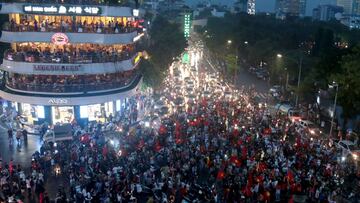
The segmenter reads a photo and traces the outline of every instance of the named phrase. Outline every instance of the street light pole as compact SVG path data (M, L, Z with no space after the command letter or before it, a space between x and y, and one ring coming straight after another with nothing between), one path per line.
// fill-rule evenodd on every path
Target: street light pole
M333 126L335 114L336 112L337 97L338 93L338 83L337 85L334 81L333 84L335 88L336 86L336 90L334 102L333 111L331 121L330 132L329 134L331 138L332 136Z
M288 70L286 74L286 79L285 90L289 89L288 88L289 74Z
M235 51L236 55L235 57L236 61L236 66L235 69L236 67L235 71L234 84L235 88L237 84L238 72L238 50L236 46L236 53Z
M302 55L299 60L299 65L298 80L297 87L298 91L296 95L296 97L295 106L298 107L299 94L299 90L301 77L302 67L302 62L303 60Z

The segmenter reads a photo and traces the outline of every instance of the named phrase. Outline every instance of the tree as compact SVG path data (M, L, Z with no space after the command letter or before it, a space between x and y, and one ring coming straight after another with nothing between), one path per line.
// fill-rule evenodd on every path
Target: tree
M235 76L235 75L237 72L238 67L237 66L237 58L235 54L229 53L231 54L227 54L224 59L226 63L227 68L227 72L229 76Z
M186 46L186 40L183 35L180 29L180 25L175 23L171 23L166 19L159 15L155 19L149 32L150 36L150 45L147 49L149 56L149 60L146 62L142 62L140 65L141 70L145 73L144 76L144 81L146 84L155 88L159 87L164 77L166 71L173 61L175 57L179 56L184 50Z
M360 46L356 46L356 47L352 49L352 53L347 54L341 61L341 71L332 75L331 78L337 82L339 86L339 93L338 91L339 98L339 102L343 108L343 118L350 118L356 115L360 115L360 55Z

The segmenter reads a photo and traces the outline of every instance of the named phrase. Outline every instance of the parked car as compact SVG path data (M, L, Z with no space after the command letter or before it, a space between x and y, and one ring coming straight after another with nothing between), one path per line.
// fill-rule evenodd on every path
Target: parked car
M322 134L322 132L313 122L306 120L300 120L298 123L299 127L300 127L306 131L306 132L312 134L310 135L315 135L317 136L321 134Z
M275 105L275 109L280 113L282 114L286 114L291 121L294 122L299 122L301 119L301 115L300 111L297 110L288 103L284 102L286 103L279 103Z
M281 91L281 86L279 85L276 85L272 86L269 90L269 91L271 94L278 93L278 95Z
M355 145L356 144L351 141L347 140L343 140L336 142L335 146L340 149L342 150L343 156L347 157L345 156L351 155L355 158L357 159L359 155L359 150L356 149Z

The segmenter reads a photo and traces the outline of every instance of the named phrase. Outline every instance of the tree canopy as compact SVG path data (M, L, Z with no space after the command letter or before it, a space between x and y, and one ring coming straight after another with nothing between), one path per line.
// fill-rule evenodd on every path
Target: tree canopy
M293 86L292 90L300 94L302 99L311 99L320 88L327 88L327 85L334 79L338 80L340 85L340 90L351 87L348 91L344 90L340 95L340 104L344 106L345 116L349 116L354 113L360 113L360 110L354 106L360 106L356 101L355 97L356 93L349 91L357 87L359 89L357 81L360 81L358 74L349 74L349 72L360 72L359 67L355 65L360 63L356 59L359 49L358 47L353 49L360 41L360 30L350 30L345 26L336 21L326 22L322 22L312 21L307 18L296 18L285 20L277 20L274 16L262 15L253 15L241 14L228 14L223 18L212 17L208 18L208 24L202 31L206 43L211 52L220 58L227 59L230 52L226 51L228 39L232 41L232 46L238 48L238 56L247 67L252 66L258 66L262 62L266 62L268 68L271 76L271 82L276 83L285 82L283 81L285 70L289 75L289 84ZM303 59L302 68L301 84L300 88L296 89L300 57ZM283 56L280 60L277 56L278 53ZM357 111L350 111L351 108Z
M347 118L354 116L360 113L360 46L357 46L352 49L350 53L345 55L341 60L341 64L340 69L336 74L336 72L331 75L331 77L339 86L339 100L344 110L344 117Z
M179 56L184 50L186 46L186 40L184 37L179 24L169 22L168 20L161 16L157 16L152 24L149 34L150 34L150 42L148 47L146 48L149 55L148 61L141 62L140 66L144 74L144 82L148 85L156 88L160 85L163 80L164 75L169 67L173 61L175 57Z

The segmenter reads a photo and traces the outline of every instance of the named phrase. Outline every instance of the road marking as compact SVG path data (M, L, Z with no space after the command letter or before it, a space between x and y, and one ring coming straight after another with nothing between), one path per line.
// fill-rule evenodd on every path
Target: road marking
M215 72L218 72L218 70L214 68L214 67L206 57L207 64L208 63ZM229 84L228 86L227 82L223 81L228 88L229 88Z
M257 92L256 94L255 92L255 96L256 96L263 99L267 99L269 95L266 93L261 93Z

